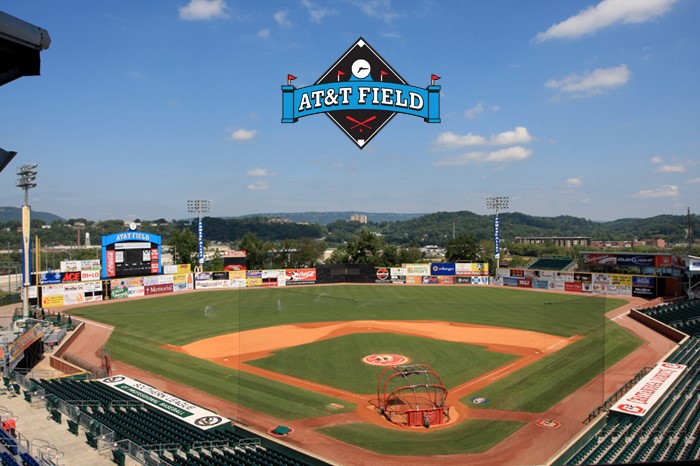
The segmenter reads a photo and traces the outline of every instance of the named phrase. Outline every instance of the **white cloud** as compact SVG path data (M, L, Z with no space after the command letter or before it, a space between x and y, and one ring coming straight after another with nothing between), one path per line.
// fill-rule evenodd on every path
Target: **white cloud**
M252 177L263 177L274 176L274 173L270 172L267 168L263 168L257 167L246 172L246 175Z
M267 183L259 180L254 183L247 185L247 189L250 190L266 190L270 188L270 185Z
M661 165L657 169L653 170L657 173L680 173L685 172L685 167L681 165Z
M248 141L254 138L258 131L254 130L239 129L230 134L229 140L240 141Z
M278 25L283 27L287 27L291 26L291 22L290 22L287 17L288 13L289 12L280 10L276 12L273 16L274 20L276 21Z
M521 144L528 143L532 141L532 137L528 132L527 128L520 126L511 131L506 131L490 137L491 144L500 145Z
M488 152L479 151L466 153L453 157L449 157L436 161L434 165L437 167L448 166L455 166L466 165L470 163L503 163L524 160L530 157L532 150L524 148L520 146L514 146L496 151Z
M439 135L435 145L445 148L454 148L486 144L487 140L483 136L475 135L471 133L464 135L459 135L449 131Z
M693 178L686 181L687 184L700 184L700 177L698 178Z
M579 187L583 185L583 181L580 178L574 177L570 178L568 178L565 182L566 185L570 187Z
M599 4L592 6L561 22L553 25L544 32L538 33L535 39L538 43L550 39L556 39L565 38L570 39L593 33L601 29L617 24L631 24L648 22L659 17L668 11L677 0L603 0Z
M353 0L350 2L357 7L366 15L371 18L377 19L390 24L395 19L401 16L400 14L392 10L391 0Z
M208 20L214 18L224 18L228 17L227 11L228 7L225 0L190 0L190 2L185 6L179 8L179 15L182 20Z
M484 112L488 112L492 113L496 112L500 110L500 106L496 105L491 105L485 106L483 102L479 102L473 107L465 110L464 114L465 118L470 119L468 120L473 120L481 116Z
M310 0L302 0L302 4L307 10L312 21L319 23L324 17L334 15L338 13L337 11L326 7L319 6L314 2Z
M679 193L677 186L673 185L665 185L660 188L647 190L643 190L633 194L631 197L634 199L649 199L656 198L673 197L677 197Z
M559 80L551 79L545 83L545 87L556 90L560 93L572 98L579 98L588 97L605 93L607 90L625 85L629 81L631 74L626 65L624 64L618 66L605 69L597 69L592 72L588 72L583 75L572 74Z
M506 131L490 136L488 139L483 136L470 133L463 135L459 135L449 131L439 135L435 143L436 146L443 149L447 149L464 147L482 145L499 145L522 144L528 143L532 141L532 137L526 128L520 126L510 131Z
M268 29L263 29L257 32L257 36L262 39L268 39L270 36L270 30Z
M469 109L468 109L464 112L464 116L469 120L473 120L477 118L484 112L484 108L482 103L480 102L473 107Z
M658 164L663 162L663 158L659 156L655 156L650 159L650 163L654 164Z

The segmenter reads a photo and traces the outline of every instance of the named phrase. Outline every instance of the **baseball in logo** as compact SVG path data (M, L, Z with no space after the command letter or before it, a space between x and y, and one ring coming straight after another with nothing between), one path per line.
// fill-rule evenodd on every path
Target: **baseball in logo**
M660 365L663 367L671 369L684 369L686 366L673 363L667 363L665 362Z
M362 360L364 363L377 366L391 366L404 364L411 361L408 357L402 355L396 354L370 354L372 355L365 356Z
M194 424L201 427L207 427L214 426L222 422L222 418L218 416L204 416L199 418L194 421Z
M541 428L550 429L556 429L560 427L561 426L561 422L555 420L549 419L538 419L535 424L539 427Z
M361 149L398 113L402 113L423 118L426 123L440 123L439 108L440 86L434 84L441 77L432 74L429 87L421 88L409 85L364 39L359 38L312 86L297 88L290 83L298 78L290 73L287 77L287 85L282 86L283 102L282 123L295 123L300 117L324 113Z
M622 411L631 413L636 414L641 414L645 412L645 408L636 405L628 404L622 404L617 407Z
M117 383L123 381L125 378L122 376L112 376L114 377L109 377L102 379L102 382L105 383Z
M389 270L385 268L378 268L376 274L377 279L381 280L385 280L389 278Z

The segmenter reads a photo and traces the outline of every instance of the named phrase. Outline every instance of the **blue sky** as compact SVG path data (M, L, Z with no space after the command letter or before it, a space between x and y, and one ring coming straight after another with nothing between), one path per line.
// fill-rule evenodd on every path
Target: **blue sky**
M211 199L213 216L233 216L261 212L336 211L400 212L405 213L468 210L485 214L485 196L510 196L510 210L543 216L572 215L598 220L696 212L700 209L700 2L693 0L481 0L459 1L302 0L280 1L194 0L107 1L1 0L0 10L50 31L51 47L42 53L42 77L25 77L0 87L0 147L20 153L0 176L0 205L20 206L24 197L15 185L17 165L38 162L38 187L30 191L31 208L64 216L94 219L170 219L187 217L187 199ZM293 124L281 124L281 87L292 73L298 88L312 84L361 36L411 85L426 87L432 73L441 76L441 124L427 124L420 118L399 114L361 151L324 115L306 117Z

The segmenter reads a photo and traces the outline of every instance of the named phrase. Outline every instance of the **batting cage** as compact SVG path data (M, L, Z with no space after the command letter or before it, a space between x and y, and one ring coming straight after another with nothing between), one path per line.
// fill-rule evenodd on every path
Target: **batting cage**
M436 424L443 424L449 420L449 407L445 406L447 391L440 376L429 366L423 364L392 366L381 372L378 378L378 405L381 414L394 424L412 427L418 426L429 427Z

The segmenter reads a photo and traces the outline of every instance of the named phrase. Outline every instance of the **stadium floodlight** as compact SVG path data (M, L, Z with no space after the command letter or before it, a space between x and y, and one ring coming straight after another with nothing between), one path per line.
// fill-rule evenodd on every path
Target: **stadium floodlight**
M28 200L28 193L29 189L36 187L37 163L31 163L20 166L17 170L17 175L20 177L15 184L24 191L24 204L22 208L22 252L23 260L22 264L23 280L23 317L29 317L29 303L28 299L29 293L29 288L31 285L31 253L30 216L31 212Z
M500 232L499 219L498 215L500 210L508 210L510 198L507 196L490 196L486 198L486 208L490 210L495 210L494 229L494 254L496 261L496 273L500 266Z
M202 213L207 213L211 211L212 204L212 200L187 200L187 207L188 213L193 213L197 214L198 220L198 260L200 268L204 262L203 231L202 218Z

